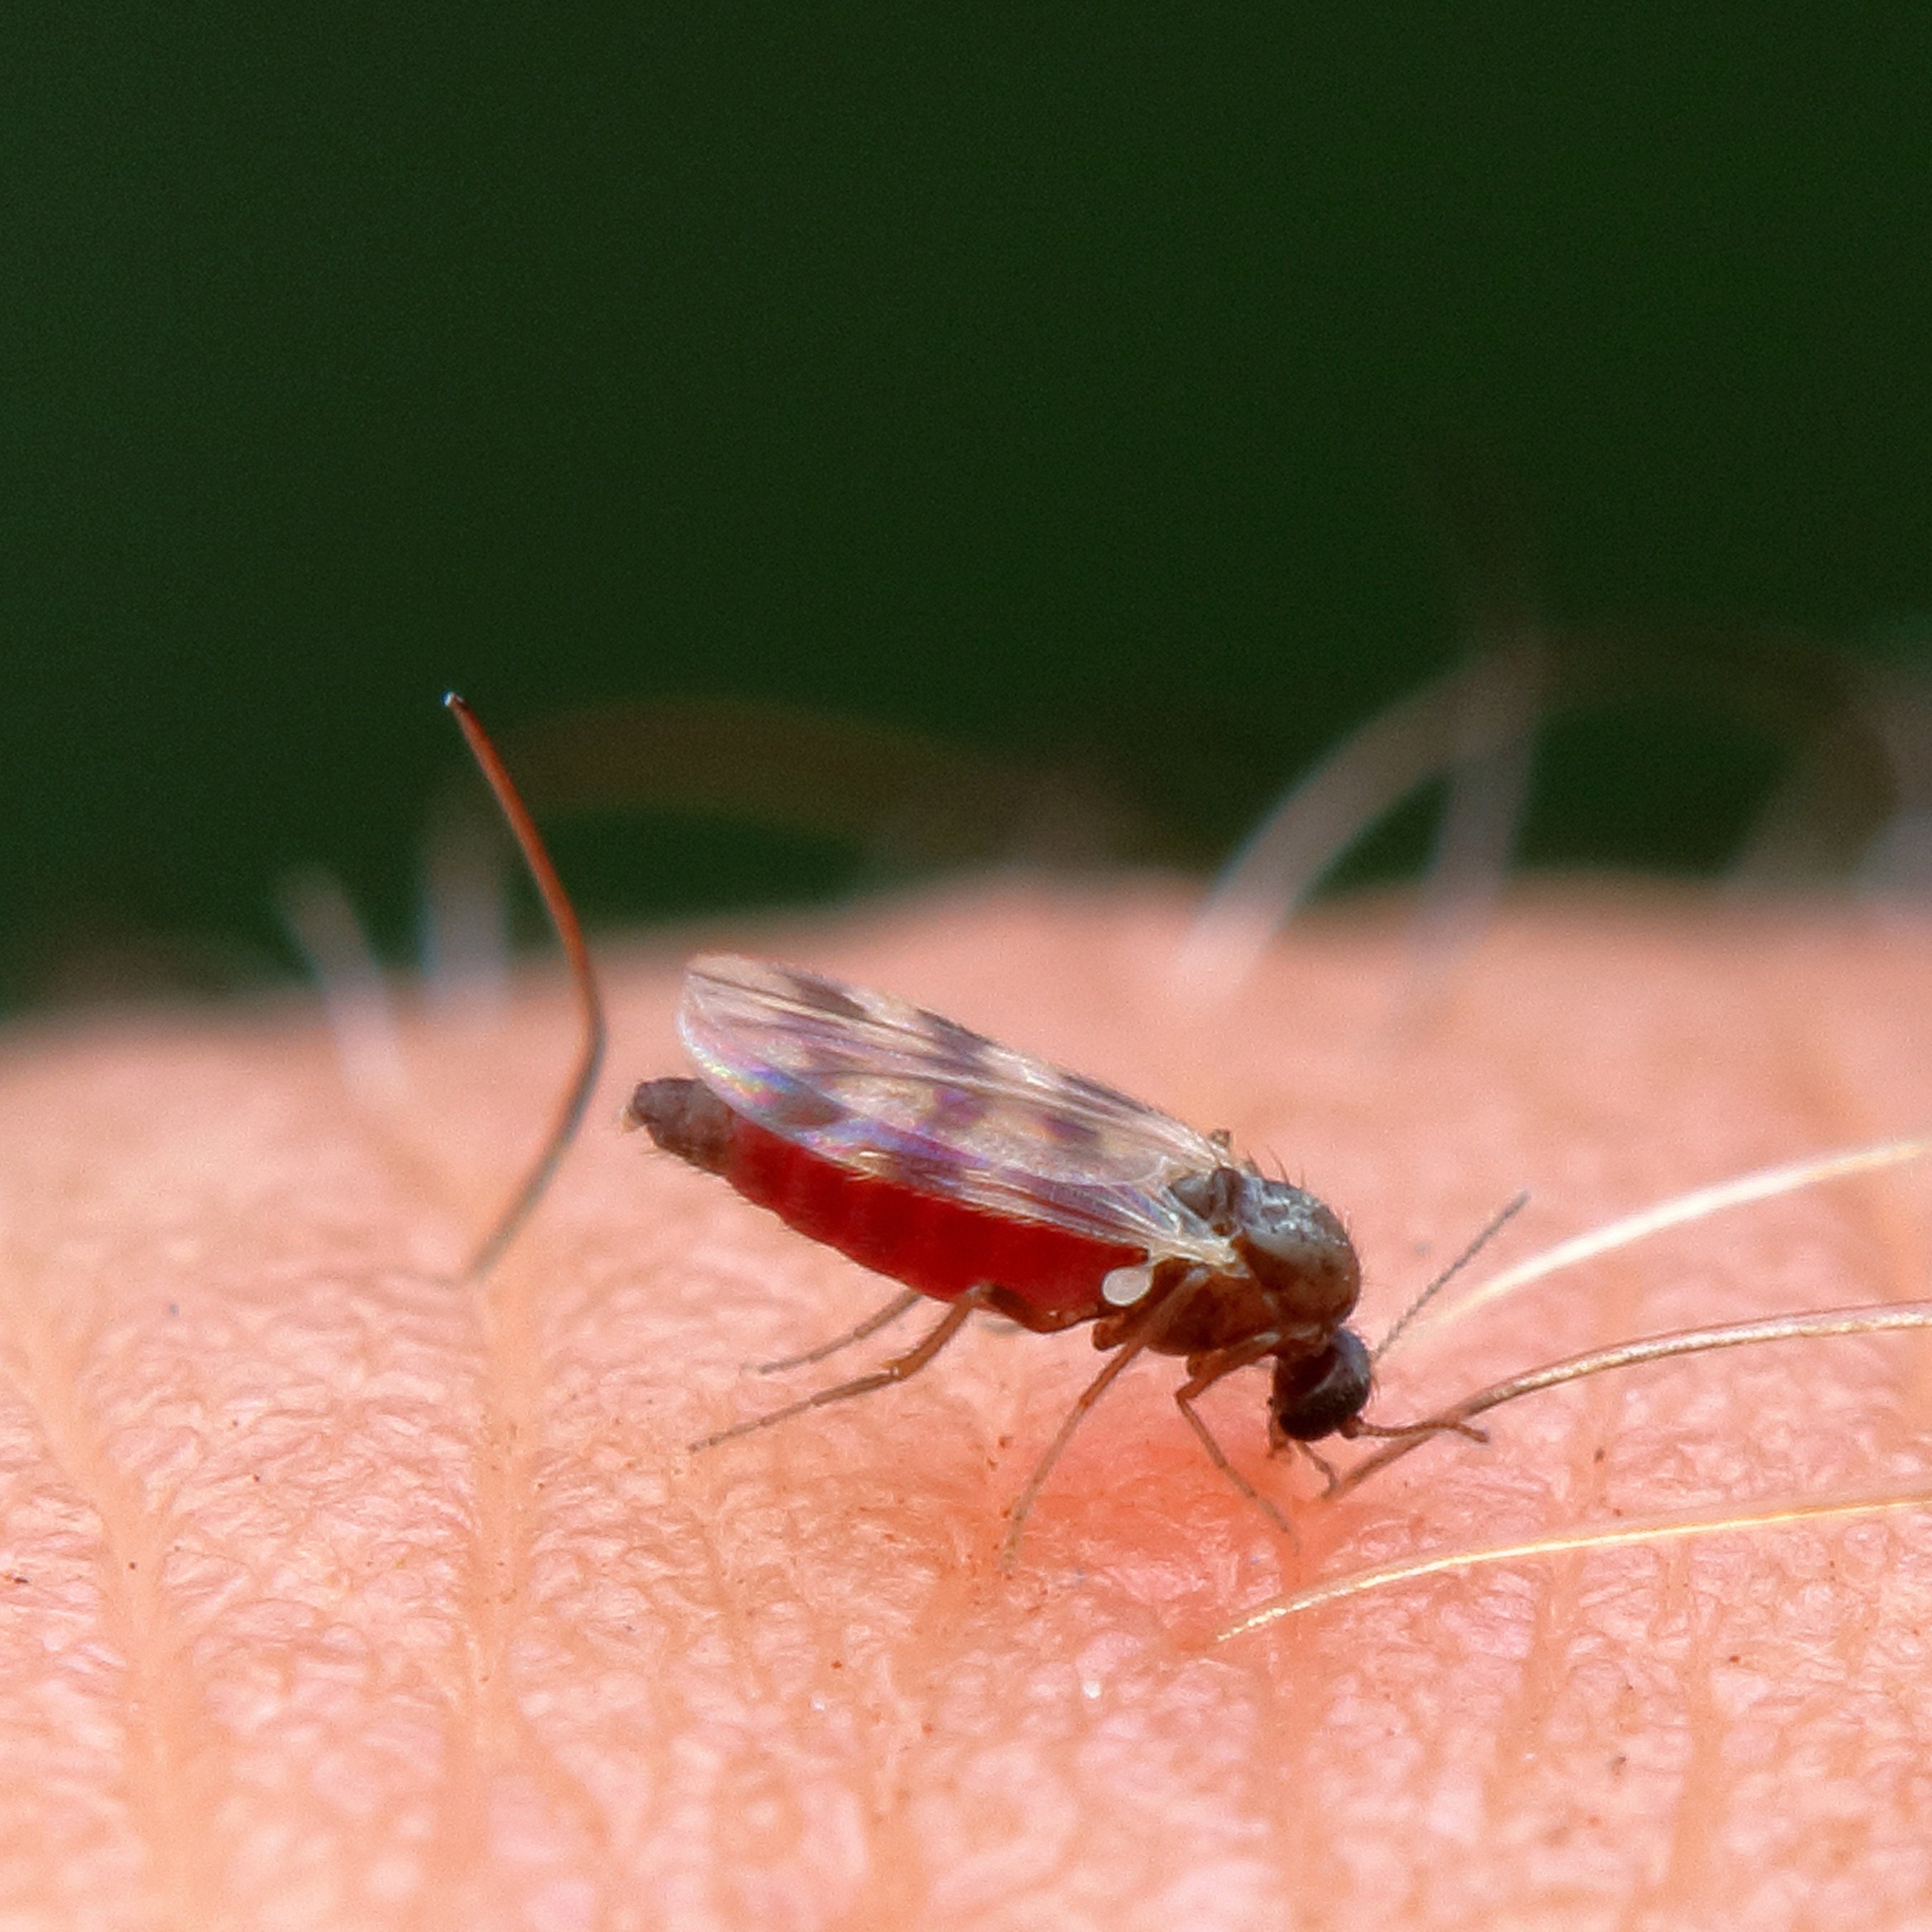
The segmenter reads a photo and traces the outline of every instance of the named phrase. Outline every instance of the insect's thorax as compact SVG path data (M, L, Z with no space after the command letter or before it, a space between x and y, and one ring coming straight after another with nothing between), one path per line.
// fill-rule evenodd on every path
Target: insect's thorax
M1154 1285L1174 1297L1173 1313L1152 1346L1168 1354L1203 1355L1270 1334L1278 1336L1284 1356L1313 1352L1327 1343L1357 1304L1360 1284L1360 1262L1340 1219L1316 1197L1290 1184L1228 1165L1178 1180L1172 1189L1175 1198L1230 1245L1238 1264L1226 1270L1196 1271L1192 1292L1184 1292L1189 1279L1174 1262L1164 1263Z

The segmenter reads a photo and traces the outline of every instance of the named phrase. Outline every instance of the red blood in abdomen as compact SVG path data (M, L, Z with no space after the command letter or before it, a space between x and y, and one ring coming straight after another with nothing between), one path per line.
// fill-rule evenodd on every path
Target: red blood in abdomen
M1051 1226L999 1215L920 1192L911 1187L854 1173L735 1114L724 1175L744 1197L775 1212L791 1227L868 1268L936 1299L951 1300L974 1286L999 1286L1043 1313L1079 1317L1101 1311L1100 1281L1112 1269L1144 1260L1144 1249L1093 1240Z

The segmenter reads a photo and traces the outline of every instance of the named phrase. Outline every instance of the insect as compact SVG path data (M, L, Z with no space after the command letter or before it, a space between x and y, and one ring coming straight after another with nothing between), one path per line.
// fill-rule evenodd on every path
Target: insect
M1204 1391L1240 1368L1271 1362L1268 1432L1277 1449L1328 1437L1432 1432L1433 1424L1389 1428L1362 1419L1372 1381L1368 1348L1346 1324L1360 1292L1360 1264L1340 1218L1312 1194L1234 1158L1225 1134L1203 1134L1096 1081L1065 1072L907 1002L784 964L716 955L688 964L677 1024L701 1077L656 1078L638 1087L625 1116L667 1151L721 1178L795 1228L904 1285L906 1291L846 1336L778 1367L820 1358L896 1319L923 1296L950 1306L921 1342L884 1367L704 1439L705 1449L806 1411L901 1381L927 1365L976 1312L986 1311L1044 1334L1091 1322L1094 1346L1113 1358L1082 1394L1012 1512L1019 1523L1065 1439L1126 1363L1143 1351L1185 1359L1175 1401L1218 1468L1279 1521L1279 1512L1232 1466L1194 1407Z

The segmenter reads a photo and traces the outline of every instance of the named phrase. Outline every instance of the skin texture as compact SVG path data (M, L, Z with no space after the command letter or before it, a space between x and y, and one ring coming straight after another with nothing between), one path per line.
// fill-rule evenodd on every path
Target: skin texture
M1217 1647L1214 1631L1286 1586L1395 1557L1666 1510L1927 1481L1932 1346L1913 1336L1790 1345L1640 1370L1498 1412L1489 1446L1438 1442L1337 1505L1314 1503L1310 1472L1264 1457L1260 1370L1216 1390L1204 1406L1232 1456L1295 1514L1297 1552L1208 1466L1171 1403L1177 1364L1138 1363L1096 1412L1040 1500L1015 1578L996 1569L1002 1510L1096 1359L1085 1341L976 1325L915 1382L691 1458L682 1444L909 1342L926 1318L775 1384L741 1366L827 1340L892 1291L612 1125L632 1081L683 1069L670 1030L679 951L609 950L614 1055L579 1149L487 1288L448 1279L545 1120L571 1051L568 1006L552 976L502 1013L428 1010L405 1025L406 1093L357 1098L311 1006L16 1032L0 1058L0 1924L131 1927L1194 1928L1900 1924L1932 1900L1932 1513L1911 1510L1450 1573L1336 1604ZM1225 1008L1190 1008L1168 976L1184 908L1155 886L1050 893L1012 886L806 925L703 935L891 989L1149 1098L1273 1160L1342 1213L1365 1258L1369 1336L1517 1188L1534 1198L1477 1272L1700 1182L1919 1126L1932 1117L1932 933L1876 910L1581 889L1526 895L1424 999L1399 908L1375 905L1311 920ZM1932 1170L1909 1166L1730 1214L1556 1278L1396 1354L1370 1414L1402 1420L1512 1370L1640 1331L1926 1292Z

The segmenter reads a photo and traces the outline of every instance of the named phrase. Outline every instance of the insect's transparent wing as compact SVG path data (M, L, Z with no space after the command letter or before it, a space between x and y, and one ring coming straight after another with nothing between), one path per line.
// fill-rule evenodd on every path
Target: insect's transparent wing
M1228 1265L1228 1244L1171 1197L1174 1181L1226 1162L1215 1141L1104 1085L1053 1067L910 1004L783 965L731 956L706 956L689 963L678 1021L681 1036L707 1084L736 1110L761 1126L839 1165L979 1208L1092 1237Z

